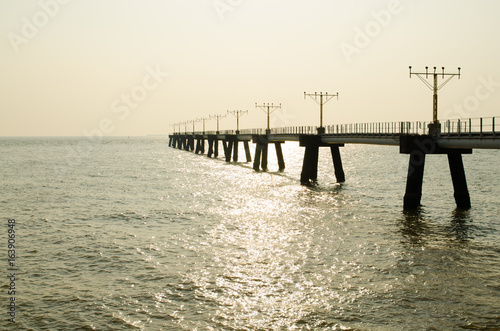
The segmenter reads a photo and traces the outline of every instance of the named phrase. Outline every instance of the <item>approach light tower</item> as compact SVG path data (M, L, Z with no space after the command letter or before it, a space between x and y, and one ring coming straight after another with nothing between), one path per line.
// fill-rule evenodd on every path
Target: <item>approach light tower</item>
M227 112L235 116L237 120L237 127L236 134L239 134L239 118L244 115L247 114L248 114L248 110L244 111L240 110L236 110L230 111L228 110Z
M201 121L203 124L203 134L205 134L205 125L206 121L211 119L210 117L208 118L198 118L197 121Z
M307 95L308 96L320 105L320 127L316 130L318 130L318 134L322 134L326 131L325 130L323 126L323 105L325 104L334 97L338 97L338 92L335 94L331 94L329 95L327 91L326 93L320 92L319 94L316 92L313 94L308 94L304 91L304 98L305 100ZM319 95L319 100L318 101L318 97Z
M265 112L267 112L267 125L266 134L270 134L271 133L270 126L270 114L276 110L281 108L281 102L278 106L274 106L273 103L269 104L270 103L259 105L256 102L254 107L262 109Z
M214 115L210 115L210 119L216 119L217 123L217 127L216 134L219 134L220 133L219 128L219 122L221 118L225 118L227 115L216 114Z
M462 68L458 67L458 73L445 73L445 69L446 68L442 67L442 73L436 73L437 67L434 67L434 72L429 74L427 65L425 68L426 69L425 73L416 73L411 71L412 67L409 65L410 76L415 75L428 87L433 91L433 123L429 125L429 133L431 134L440 132L440 124L438 120L437 110L438 106L438 102L437 91L441 89L445 85L456 75L460 80L460 73L461 69ZM442 80L447 76L449 76L442 84L438 86L438 76L442 76ZM433 78L433 85L427 81L430 74ZM425 74L425 78L421 77Z
M188 123L192 123L193 127L192 131L194 135L195 131L195 123L199 121L197 118L196 120L192 120L188 121Z

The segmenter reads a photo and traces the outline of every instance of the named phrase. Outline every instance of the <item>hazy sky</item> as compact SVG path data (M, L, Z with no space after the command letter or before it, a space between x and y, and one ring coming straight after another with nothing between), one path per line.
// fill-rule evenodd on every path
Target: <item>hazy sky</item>
M445 66L447 72L456 72L459 65L462 69L462 77L449 82L439 93L439 118L489 117L500 115L500 2L496 0L380 0L339 1L335 0L117 0L1 0L0 5L0 89L0 136L77 136L99 132L110 136L164 134L172 131L170 124L233 110L248 110L249 114L241 118L241 128L266 127L266 117L263 111L255 108L255 103L282 103L282 109L275 112L271 121L273 126L319 125L319 108L311 99L304 100L303 91L339 93L339 99L330 101L325 107L324 124L432 119L432 92L416 77L409 78L409 64L417 71L424 71L426 66ZM234 129L237 121L231 115L221 121L221 129ZM207 122L207 130L215 128L215 121Z

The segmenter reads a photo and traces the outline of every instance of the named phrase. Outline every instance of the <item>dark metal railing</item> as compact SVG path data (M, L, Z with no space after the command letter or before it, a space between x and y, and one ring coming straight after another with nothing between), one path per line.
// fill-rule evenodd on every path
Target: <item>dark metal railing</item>
M487 134L494 136L496 136L500 128L499 129L498 120L494 117L489 118L480 118L458 119L454 119L450 120L442 121L441 136L466 136L479 135L481 136Z
M391 122L369 123L358 123L329 125L324 128L324 134L331 135L349 135L392 136L404 134L418 134L423 135L429 133L428 125L430 122L415 121L417 122ZM441 129L439 136L478 136L487 135L495 137L500 129L498 122L495 117L487 118L451 119L440 121ZM281 135L313 135L318 134L318 127L314 126L292 126L288 127L271 128L270 134ZM266 129L258 128L252 129L241 129L238 134L243 134L262 135L266 134ZM202 132L198 131L192 132L175 132L176 135L201 135L205 134L215 135L216 131L208 131ZM236 134L236 130L221 130L218 134L225 135L232 135Z

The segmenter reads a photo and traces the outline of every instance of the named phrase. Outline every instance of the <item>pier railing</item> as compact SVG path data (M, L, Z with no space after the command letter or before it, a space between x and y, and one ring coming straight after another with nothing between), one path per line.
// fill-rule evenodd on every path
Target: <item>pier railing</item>
M271 129L271 134L290 135L314 135L318 133L317 131L317 127L315 126L293 126L291 127L285 127L275 128Z
M500 132L500 127L496 118L492 117L493 118L477 118L461 119L457 119L442 121L441 136L463 136L481 135L486 134L495 136Z
M417 134L424 135L429 133L428 124L431 122L414 121L416 122L391 122L369 123L358 123L329 125L325 127L325 134L330 135L344 135L395 136L405 134ZM441 127L440 136L480 136L487 135L495 137L500 131L500 126L496 117L486 118L450 119L440 121ZM271 129L269 134L284 135L314 135L318 134L318 127L314 126L291 126L289 127L280 127ZM255 129L241 129L238 134L243 134L262 135L266 134L266 130L261 128ZM198 131L196 132L178 132L173 134L215 135L216 131L208 131L202 132ZM236 130L221 130L218 134L225 135L232 135L236 134Z
M335 125L326 126L326 133L336 135L382 135L386 136L389 135L412 134L426 134L428 130L427 127L428 122L383 122L379 123L358 123Z

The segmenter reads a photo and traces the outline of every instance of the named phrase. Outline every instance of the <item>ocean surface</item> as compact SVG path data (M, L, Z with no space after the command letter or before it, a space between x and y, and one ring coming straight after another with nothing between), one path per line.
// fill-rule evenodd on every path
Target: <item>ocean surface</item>
M427 156L421 210L406 214L402 209L409 155L400 155L397 147L350 145L341 148L346 183L336 183L329 149L321 149L317 186L302 186L299 181L304 149L289 141L282 146L287 169L279 173L273 145L269 149L269 172L255 172L249 163L232 163L170 148L166 137L138 138L20 138L0 138L0 150L2 265L0 330L500 330L500 150L478 150L463 156L472 205L469 211L456 210L446 156ZM15 324L8 321L7 235L9 219L16 219L16 307ZM240 148L240 160L244 160L244 149Z

